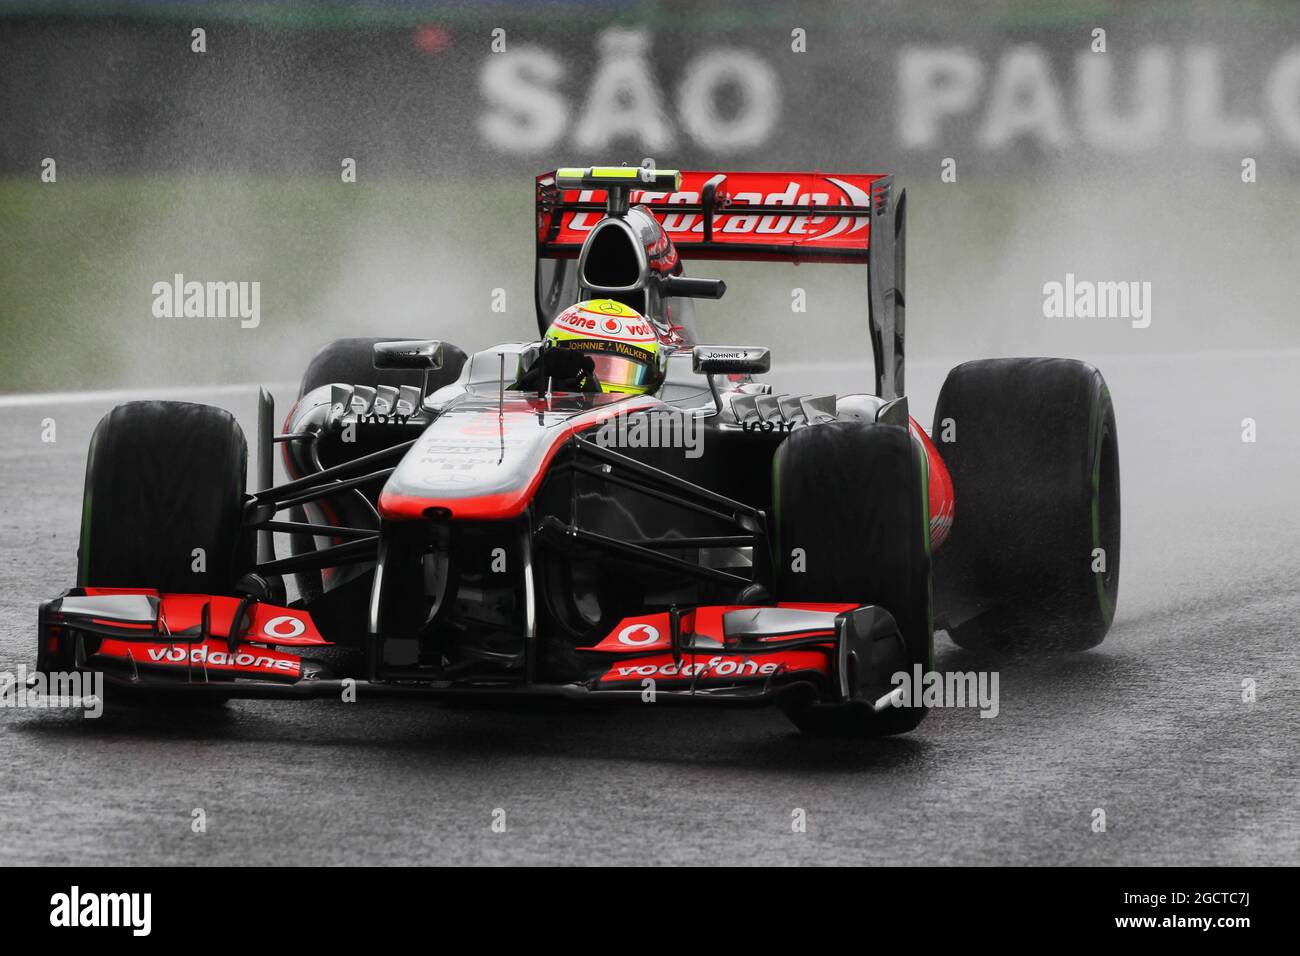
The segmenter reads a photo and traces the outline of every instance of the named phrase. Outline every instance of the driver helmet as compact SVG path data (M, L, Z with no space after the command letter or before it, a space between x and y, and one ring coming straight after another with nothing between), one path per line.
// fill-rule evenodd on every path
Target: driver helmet
M595 375L603 392L637 395L649 393L657 386L659 375L659 347L657 335L651 322L623 303L608 298L583 301L567 308L554 319L545 336L546 346L578 351L593 359Z

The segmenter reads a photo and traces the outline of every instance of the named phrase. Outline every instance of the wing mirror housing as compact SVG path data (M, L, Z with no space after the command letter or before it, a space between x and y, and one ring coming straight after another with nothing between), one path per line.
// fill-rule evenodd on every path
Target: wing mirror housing
M707 375L709 386L718 414L723 414L724 408L714 375L743 375L764 373L770 370L770 350L765 347L739 346L695 346L692 351L692 365L694 373Z
M726 282L720 279L700 278L680 276L669 276L663 282L662 291L663 295L690 298L721 299L726 291Z
M443 365L443 343L435 340L402 340L376 343L373 348L373 366L377 369L394 369L428 371L440 370Z
M712 374L759 374L769 372L771 363L770 350L765 347L739 346L696 346L692 351L692 365L694 373Z

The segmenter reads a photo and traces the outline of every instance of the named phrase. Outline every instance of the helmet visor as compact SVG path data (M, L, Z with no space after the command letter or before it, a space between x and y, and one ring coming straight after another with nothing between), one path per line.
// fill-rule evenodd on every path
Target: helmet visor
M645 388L652 379L652 370L649 364L621 356L608 354L592 354L595 374L602 386L632 387Z

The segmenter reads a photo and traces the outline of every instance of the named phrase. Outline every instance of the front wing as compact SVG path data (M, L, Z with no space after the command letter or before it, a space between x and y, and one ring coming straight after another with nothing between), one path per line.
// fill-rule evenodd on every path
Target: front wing
M333 679L318 663L300 655L303 648L328 646L307 611L241 598L123 589L74 589L42 605L39 618L38 672L99 671L114 688L222 698L298 699L340 696L551 698L578 701L642 701L759 706L789 699L827 703L864 702L881 711L897 697L891 675L906 669L907 651L892 615L880 607L837 604L732 605L677 609L624 619L593 647L578 649L592 662L591 679L569 683L378 680Z

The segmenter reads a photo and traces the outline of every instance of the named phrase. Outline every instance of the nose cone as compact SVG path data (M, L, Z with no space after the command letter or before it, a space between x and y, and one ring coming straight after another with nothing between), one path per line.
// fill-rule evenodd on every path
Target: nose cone
M422 519L431 508L457 519L507 519L521 514L532 499L557 451L568 438L622 411L657 404L653 398L626 399L616 394L568 394L545 399L531 393L513 392L502 397L471 393L444 409L410 449L389 478L379 498L379 514L389 521Z

